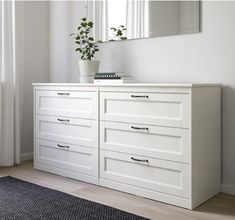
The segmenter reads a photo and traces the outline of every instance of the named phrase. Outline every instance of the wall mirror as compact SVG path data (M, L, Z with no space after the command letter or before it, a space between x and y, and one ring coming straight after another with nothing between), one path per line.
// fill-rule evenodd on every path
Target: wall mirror
M87 0L85 3L85 9L86 17L94 22L94 31L93 33L95 40L99 40L103 42L107 41L118 40L135 39L174 35L193 33L199 32L200 6L200 1L163 1L141 0L106 0L94 1Z

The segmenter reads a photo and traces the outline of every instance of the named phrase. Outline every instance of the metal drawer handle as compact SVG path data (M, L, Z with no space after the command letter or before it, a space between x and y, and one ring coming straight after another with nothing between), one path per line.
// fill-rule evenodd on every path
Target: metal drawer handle
M70 95L70 93L62 92L58 92L57 95L68 95L66 96Z
M139 127L131 126L132 129L141 130L147 130L148 132L149 128L145 127Z
M149 161L145 159L137 159L133 157L130 158L133 160L139 162L144 162L148 163Z
M69 146L57 144L57 146L61 148L65 148L69 149L71 147Z
M57 118L58 121L63 122L69 122L71 120L67 119L63 119Z
M149 96L145 95L131 95L132 98L149 98Z

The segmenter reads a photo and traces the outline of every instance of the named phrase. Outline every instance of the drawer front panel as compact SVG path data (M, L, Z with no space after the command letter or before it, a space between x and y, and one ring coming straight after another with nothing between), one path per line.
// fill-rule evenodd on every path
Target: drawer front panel
M98 96L96 92L92 92L86 91L87 92L79 91L61 91L36 91L36 114L50 115L63 116L80 118L93 119L97 118L98 106L97 102L98 100Z
M162 160L152 159L150 158L113 152L101 150L100 155L100 177L106 179L130 185L164 193L182 197L188 198L189 194L189 168L187 164L171 162ZM144 160L149 160L146 162L142 162L134 161L139 159Z
M44 164L47 165L67 170L88 175L94 176L98 176L97 165L97 149L77 146L75 145L70 145L58 142L47 141L43 140L36 140L36 163Z
M51 116L36 116L36 138L41 139L61 142L73 144L83 146L92 147L94 148L98 146L98 130L97 121L93 120L66 118Z
M188 163L189 161L190 139L189 134L189 129L159 127L147 125L131 124L119 123L115 122L101 121L100 124L100 148L113 151L126 153L146 156L156 158L175 161L183 162Z
M104 92L100 92L100 116L101 120L115 121L120 122L136 123L167 126L188 128L190 125L190 98L189 94L169 94L147 93L132 93Z

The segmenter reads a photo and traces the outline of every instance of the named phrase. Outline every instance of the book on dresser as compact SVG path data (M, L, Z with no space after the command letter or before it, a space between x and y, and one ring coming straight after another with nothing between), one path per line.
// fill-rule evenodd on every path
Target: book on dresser
M120 84L119 86L76 84L39 83L34 85L34 168L56 174L144 197L186 208L193 209L220 192L221 182L220 141L221 113L220 86L215 84L133 84Z
M102 73L96 73L96 74L94 78L94 84L102 84L100 85L115 84L132 83L134 83L135 82L132 77L129 76L124 74L125 73L111 72L106 72Z

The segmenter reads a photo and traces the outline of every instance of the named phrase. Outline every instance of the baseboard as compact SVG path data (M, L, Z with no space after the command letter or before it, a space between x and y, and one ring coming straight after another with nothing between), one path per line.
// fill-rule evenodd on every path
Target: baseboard
M222 192L228 194L235 195L235 185L230 185L222 184Z
M24 154L21 154L20 159L21 163L23 161L32 160L33 158L33 153L28 153Z

